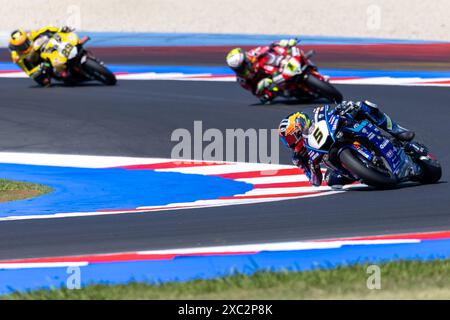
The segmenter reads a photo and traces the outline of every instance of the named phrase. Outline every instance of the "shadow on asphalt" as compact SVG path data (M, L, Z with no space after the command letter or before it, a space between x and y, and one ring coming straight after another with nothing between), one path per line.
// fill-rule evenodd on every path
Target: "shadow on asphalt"
M68 88L87 87L110 87L112 86L108 86L101 83L95 82L85 82L83 83L72 84L58 83L53 83L48 87L43 87L36 84L37 85L33 85L29 86L29 88L34 89L41 89L65 87Z
M379 191L394 190L405 189L409 188L422 187L434 185L446 184L449 182L445 181L440 181L434 184L423 184L416 182L405 182L393 187L389 188L384 188L366 187L368 186L361 187L357 187L345 190L347 192L359 192L364 191L362 192L373 191Z
M257 107L266 106L287 105L306 105L308 106L312 104L333 104L335 103L325 99L284 99L280 100L275 100L269 103L263 103L259 102L252 104L248 105L251 106L259 106Z

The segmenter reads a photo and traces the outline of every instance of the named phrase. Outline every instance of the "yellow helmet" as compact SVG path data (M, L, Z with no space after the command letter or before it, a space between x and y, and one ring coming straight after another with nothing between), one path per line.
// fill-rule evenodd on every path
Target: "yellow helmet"
M241 48L237 48L233 49L227 54L226 59L227 65L236 72L240 74L245 73L247 72L250 65L245 51Z
M31 49L31 41L25 31L21 29L14 30L11 34L9 41L9 49L12 51L16 51L20 53L28 53Z

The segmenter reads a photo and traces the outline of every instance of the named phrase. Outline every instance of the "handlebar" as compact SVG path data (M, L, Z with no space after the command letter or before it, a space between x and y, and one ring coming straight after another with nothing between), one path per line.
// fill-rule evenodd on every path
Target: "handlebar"
M342 110L338 110L340 111L338 112L340 116L343 116L355 108L354 107L352 104L350 107L349 105L346 109Z
M310 59L315 53L315 51L313 50L309 50L309 51L304 54L304 55L306 59Z
M82 46L83 45L92 38L88 37L90 36L86 36L82 38L79 42Z

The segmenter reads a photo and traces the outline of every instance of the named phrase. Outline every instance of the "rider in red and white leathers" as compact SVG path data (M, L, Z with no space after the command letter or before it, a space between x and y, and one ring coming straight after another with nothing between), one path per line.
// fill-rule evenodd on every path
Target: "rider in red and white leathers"
M285 39L273 43L269 46L263 46L257 47L246 52L241 48L236 48L230 51L226 58L227 64L236 74L237 80L243 88L250 91L255 95L263 102L269 101L279 94L283 85L288 78L280 72L291 57L300 56L300 50L297 46L297 39Z

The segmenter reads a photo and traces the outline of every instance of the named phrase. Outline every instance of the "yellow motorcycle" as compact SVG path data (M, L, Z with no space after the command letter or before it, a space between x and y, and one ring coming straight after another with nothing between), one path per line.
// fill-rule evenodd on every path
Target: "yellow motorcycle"
M44 68L46 68L46 76L63 82L70 85L92 80L96 80L101 82L106 85L115 85L117 81L115 75L105 66L103 62L94 57L91 53L86 50L83 46L89 39L89 37L79 38L75 32L57 32L40 48L40 55L44 61Z

